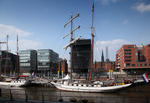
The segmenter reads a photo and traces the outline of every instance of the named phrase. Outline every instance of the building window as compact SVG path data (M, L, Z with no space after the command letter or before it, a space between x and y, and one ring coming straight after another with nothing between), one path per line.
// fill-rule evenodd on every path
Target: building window
M132 64L132 66L135 66L135 64Z
M131 47L127 47L130 48L134 48L134 46L129 46Z
M132 57L130 56L125 56L125 59L130 59Z
M124 49L124 51L131 51L131 49Z
M147 66L147 64L144 65Z
M139 66L139 64L136 65Z
M131 53L125 53L125 55L131 55Z
M140 64L140 66L143 66L143 64Z
M130 66L130 63L126 63L126 66Z
M131 62L131 60L125 60L125 62Z

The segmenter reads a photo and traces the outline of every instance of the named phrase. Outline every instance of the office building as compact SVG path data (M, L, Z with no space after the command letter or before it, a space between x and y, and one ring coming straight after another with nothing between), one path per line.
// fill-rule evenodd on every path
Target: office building
M37 66L37 54L36 50L20 50L19 53L20 69L20 73L29 73L36 72Z
M76 74L77 74L78 77L82 76L87 77L88 73L89 75L90 67L91 51L91 40L89 39L81 39L77 41L72 45L72 72Z
M37 50L37 58L38 66L37 64L38 68L37 71L39 76L42 76L53 77L57 75L58 68L58 64L59 56L57 53L50 49L41 49Z

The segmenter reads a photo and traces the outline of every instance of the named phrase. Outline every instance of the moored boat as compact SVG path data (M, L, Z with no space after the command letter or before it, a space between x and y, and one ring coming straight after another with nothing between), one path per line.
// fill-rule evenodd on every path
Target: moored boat
M6 78L2 81L0 81L0 86L11 86L12 87L17 86L15 87L24 86L28 86L26 85L30 84L31 80L25 78L29 77L27 76L20 75L19 78Z
M63 81L65 82L51 82L57 89L65 91L80 92L90 92L94 93L103 92L111 92L124 88L131 86L132 83L125 84L123 83L111 85L104 85L103 82L102 82L95 84L93 83L89 84L91 83L87 84L78 83L72 82L74 83L70 83L67 81Z

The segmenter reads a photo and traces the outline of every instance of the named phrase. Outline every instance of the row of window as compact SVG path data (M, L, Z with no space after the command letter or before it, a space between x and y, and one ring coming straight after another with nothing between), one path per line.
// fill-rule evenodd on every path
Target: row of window
M129 52L125 52L125 55L131 55L131 53Z
M135 66L139 67L140 66L141 67L146 66L150 66L150 64L134 64L126 63L126 66L131 66L135 67Z
M131 51L131 49L124 49L124 51Z
M131 60L125 60L125 62L131 62Z
M20 66L30 66L30 63L20 63Z
M130 56L125 56L125 59L130 59L132 57Z

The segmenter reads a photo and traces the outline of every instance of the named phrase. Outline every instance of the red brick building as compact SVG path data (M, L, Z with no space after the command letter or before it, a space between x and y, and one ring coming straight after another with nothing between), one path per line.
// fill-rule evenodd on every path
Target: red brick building
M93 68L94 76L96 76L96 78L102 76L107 76L107 72L111 71L109 70L114 71L115 67L115 62L113 61L109 61L109 60L107 57L105 62L104 57L103 50L102 52L101 61L95 62L93 64Z
M148 44L148 45L140 47L138 47L135 45L124 45L117 51L116 56L116 62L117 70L118 68L121 72L123 70L129 72L127 73L136 74L140 74L144 72L150 72L150 44Z
M68 73L68 66L67 61L68 60L64 59L65 60L61 59L60 58L58 67L58 71L60 74L58 75L62 75L62 71L64 75L67 75Z
M93 64L94 72L109 72L109 70L114 70L115 68L115 62L111 62L113 61L109 62L111 61L107 62L96 62Z

